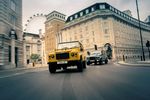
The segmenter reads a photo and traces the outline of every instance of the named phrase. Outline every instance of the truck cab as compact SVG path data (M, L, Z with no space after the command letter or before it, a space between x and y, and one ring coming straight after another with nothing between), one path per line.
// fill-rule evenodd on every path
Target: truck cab
M58 44L58 48L53 51L50 52L48 56L48 60L49 72L51 73L55 73L57 69L59 69L63 68L65 70L69 67L73 66L77 66L77 68L81 73L83 70L83 68L86 68L86 63L85 58L86 60L83 46L79 41L72 41L70 42L63 42Z

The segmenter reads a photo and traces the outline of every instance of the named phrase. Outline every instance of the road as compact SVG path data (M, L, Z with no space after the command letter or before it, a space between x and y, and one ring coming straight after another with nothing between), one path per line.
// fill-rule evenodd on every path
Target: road
M26 70L18 70L4 71L0 71L0 100L150 100L150 67L137 67L125 66L112 63L110 63L106 65L99 65L93 66L95 65L87 66L87 68L82 73L77 71L76 69L70 69L66 71L57 71L57 73L53 74L49 73L47 68L30 69Z

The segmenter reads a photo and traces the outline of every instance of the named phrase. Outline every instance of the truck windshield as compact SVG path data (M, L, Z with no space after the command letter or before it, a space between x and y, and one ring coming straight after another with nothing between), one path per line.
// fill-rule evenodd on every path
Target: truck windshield
M59 43L58 45L58 49L62 49L75 48L80 47L80 46L79 42L67 42L65 43Z

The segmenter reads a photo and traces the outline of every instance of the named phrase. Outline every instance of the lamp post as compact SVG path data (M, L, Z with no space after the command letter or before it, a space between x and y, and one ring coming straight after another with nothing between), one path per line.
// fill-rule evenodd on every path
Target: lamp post
M143 41L141 29L140 17L139 14L138 1L136 0L136 3L137 13L139 25L140 35L141 42L142 52L142 57L145 62L145 57L143 45Z

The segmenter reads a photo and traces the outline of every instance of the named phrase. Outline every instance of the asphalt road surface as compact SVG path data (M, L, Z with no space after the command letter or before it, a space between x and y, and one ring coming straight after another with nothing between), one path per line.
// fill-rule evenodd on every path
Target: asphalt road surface
M87 68L83 72L79 72L75 69L70 69L66 71L58 71L54 74L50 74L47 68L30 69L26 70L18 70L4 71L0 71L0 100L150 100L150 67L139 67L123 66L116 64L110 63L106 65L99 65L93 66L95 65L87 66Z

